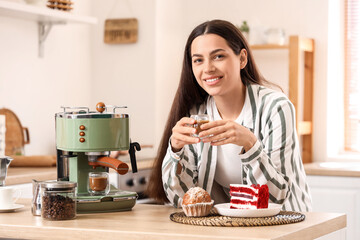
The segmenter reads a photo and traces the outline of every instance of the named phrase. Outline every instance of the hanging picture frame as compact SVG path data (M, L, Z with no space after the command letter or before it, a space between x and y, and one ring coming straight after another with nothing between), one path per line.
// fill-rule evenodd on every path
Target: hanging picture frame
M109 19L105 20L104 37L104 42L108 44L119 44L136 43L138 38L138 20L135 18L122 18L120 19Z

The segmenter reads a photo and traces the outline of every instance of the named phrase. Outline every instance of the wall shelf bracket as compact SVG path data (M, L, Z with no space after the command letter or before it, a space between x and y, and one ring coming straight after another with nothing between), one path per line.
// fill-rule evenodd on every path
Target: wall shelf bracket
M38 33L39 48L38 50L39 56L41 59L44 55L44 44L47 37L53 25L53 23L51 22L39 22L38 25Z

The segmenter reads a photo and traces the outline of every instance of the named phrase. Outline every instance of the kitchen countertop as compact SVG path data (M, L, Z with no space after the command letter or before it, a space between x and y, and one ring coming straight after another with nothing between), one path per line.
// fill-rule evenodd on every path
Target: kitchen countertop
M16 212L8 213L0 213L0 237L6 238L47 239L51 236L51 239L85 239L89 240L108 239L162 239L166 240L173 239L256 239L314 239L346 227L346 215L337 213L323 213L311 212L305 213L306 217L304 221L297 223L281 225L261 227L222 227L196 226L172 222L169 218L170 214L177 211L181 211L170 206L160 205L136 204L132 211L107 213L87 214L78 214L76 219L64 221L52 221L44 220L40 217L33 216L30 211L30 200L21 199L17 202L26 206Z
M56 167L13 167L9 166L6 179L6 185L10 185L31 183L33 178L39 181L51 180L55 180L57 177L57 172ZM148 159L137 160L137 164L138 170L147 169L151 168L154 160L150 158ZM131 171L131 165L132 164L128 163L129 167L129 171ZM110 172L116 172L112 169L110 169Z
M39 181L51 180L55 180L57 177L57 172L56 167L9 167L8 170L5 184L8 185L23 184L32 182L32 179L35 179Z
M360 162L314 162L312 163L304 164L304 168L307 175L333 176L346 177L360 177Z

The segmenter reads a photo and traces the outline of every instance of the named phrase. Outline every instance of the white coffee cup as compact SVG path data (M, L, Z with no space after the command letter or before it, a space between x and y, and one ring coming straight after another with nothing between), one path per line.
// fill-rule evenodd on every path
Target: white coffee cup
M8 186L3 186L5 187L0 187L0 209L9 209L13 207L14 207L15 203L21 195L21 191L18 189L14 187Z

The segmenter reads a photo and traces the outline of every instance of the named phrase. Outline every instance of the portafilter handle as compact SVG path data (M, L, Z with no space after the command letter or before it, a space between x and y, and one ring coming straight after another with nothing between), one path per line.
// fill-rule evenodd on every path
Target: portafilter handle
M89 165L94 167L95 168L100 166L112 168L117 171L120 175L123 175L127 173L129 169L128 165L125 163L117 159L109 157L100 157L95 161L94 162L90 161L88 163Z
M137 172L137 171L136 155L135 154L136 150L139 151L141 150L140 144L136 142L132 143L131 142L130 140L130 145L129 152L131 164L132 170L133 173Z

